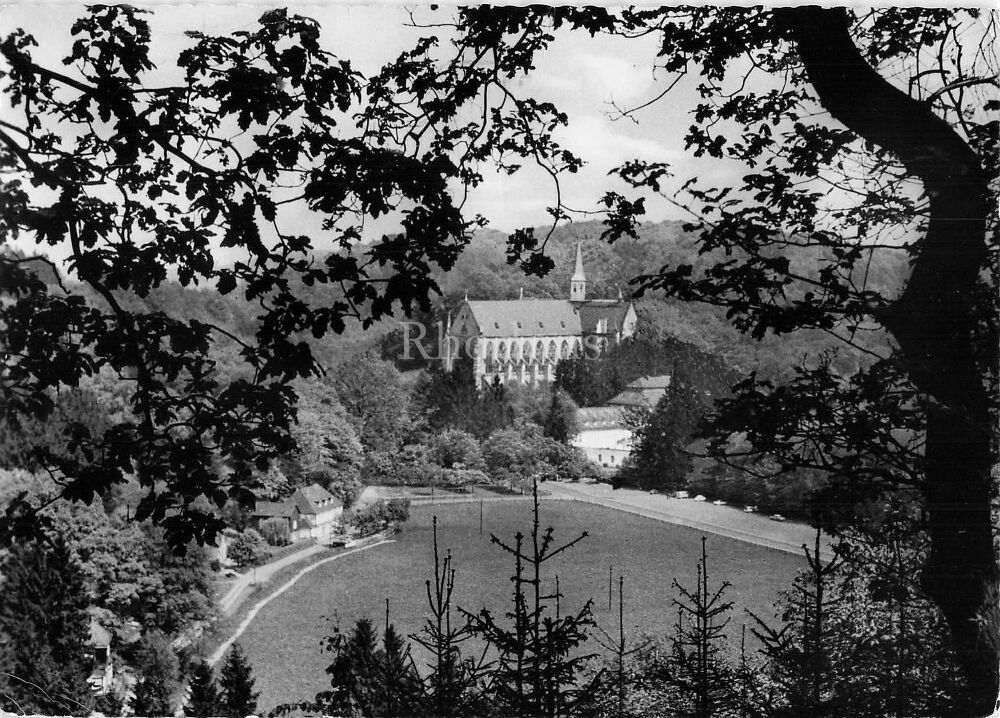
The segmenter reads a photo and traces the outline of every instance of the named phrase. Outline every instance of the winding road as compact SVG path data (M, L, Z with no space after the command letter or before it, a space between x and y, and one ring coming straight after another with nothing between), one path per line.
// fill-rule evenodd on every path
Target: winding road
M310 564L298 572L280 587L259 601L251 608L232 634L215 650L207 660L209 664L214 666L221 660L232 645L243 633L264 607L294 586L303 576L321 566L362 551L393 542L392 538L375 542L338 553ZM300 560L310 554L305 550L284 558ZM266 567L277 566L285 559L267 565ZM290 560L278 568L294 562ZM260 580L260 569L258 569L258 580ZM326 547L318 546L320 550Z

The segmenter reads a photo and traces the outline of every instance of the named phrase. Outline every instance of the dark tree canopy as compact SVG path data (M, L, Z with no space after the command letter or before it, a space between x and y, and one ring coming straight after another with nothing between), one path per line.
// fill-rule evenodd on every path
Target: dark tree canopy
M4 598L0 605L0 696L5 711L82 715L90 713L91 697L87 679L91 671L91 662L88 658L89 618L86 610L88 602L82 572L64 541L57 540L50 545L38 543L18 545L5 556L0 568L3 579L0 585Z
M946 618L970 687L968 713L989 712L998 692L1000 594L991 510L997 365L996 226L990 211L997 180L996 22L991 11L915 8L864 9L692 7L625 9L483 6L426 27L428 37L368 79L322 48L316 23L277 10L264 14L255 28L222 38L195 34L177 60L184 77L171 87L149 83L149 31L138 10L98 7L77 23L67 69L42 67L31 58L32 38L15 31L0 46L7 65L6 94L23 116L0 125L1 157L21 178L5 184L2 230L71 249L73 274L102 299L88 304L78 292L46 287L13 256L0 262L5 293L0 322L8 363L2 382L4 421L13 428L51 413L53 391L105 370L132 384L131 417L97 433L81 422L70 424L71 452L37 456L57 477L64 498L88 500L134 473L149 492L138 513L162 523L179 544L214 537L222 522L196 501L253 500L253 468L292 448L293 379L318 371L304 336L342 330L347 320L369 322L397 309L428 309L432 267L450 268L479 220L462 214L463 189L480 184L487 159L508 173L533 162L553 178L552 222L571 217L557 180L582 161L555 140L556 129L572 120L549 102L520 95L518 83L546 48L566 32L657 38L656 68L666 95L681 81L697 90L685 141L694 156L724 158L746 168L737 186L714 187L694 178L675 191L672 168L655 158L637 158L616 171L632 191L604 196L608 241L632 233L647 204L660 198L687 208L705 263L669 264L637 280L635 289L724 307L735 326L756 337L808 329L830 332L849 344L876 328L890 332L894 349L849 377L815 364L785 387L749 382L719 412L720 439L743 431L773 464L820 466L850 501L914 487L926 511L927 552L922 585ZM242 294L261 308L253 342L243 342L206 323L122 309L121 294L144 295L176 274L177 280ZM508 259L534 274L551 269L543 234L520 228L508 240ZM307 208L336 249L322 263L313 259L314 237L291 233L283 220L288 203ZM867 269L874 253L903 253L913 266L903 289L869 283ZM251 377L218 383L208 348L236 340ZM400 235L366 238L363 218L399 214ZM295 294L293 281L334 287L330 302L312 307ZM30 529L32 507L16 501L8 510L7 528ZM241 251L232 267L212 262L212 242ZM656 121L655 100L619 114ZM789 247L812 251L812 262L788 260ZM840 515L823 519L839 530Z
M234 643L227 654L219 674L218 684L219 688L219 705L222 715L234 718L252 715L257 712L257 699L260 693L255 690L256 683L251 666L239 643Z

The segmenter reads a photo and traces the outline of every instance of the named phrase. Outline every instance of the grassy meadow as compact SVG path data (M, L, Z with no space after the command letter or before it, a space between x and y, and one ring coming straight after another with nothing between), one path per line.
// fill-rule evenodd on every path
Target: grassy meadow
M324 671L330 661L320 642L338 624L347 631L359 617L369 616L382 627L388 597L390 619L403 634L419 631L428 609L424 582L433 575L432 516L437 516L441 549L451 548L457 573L455 599L460 607L473 611L485 606L503 614L511 594L512 558L490 542L490 532L510 541L516 531L530 532L530 502L485 502L482 536L479 531L480 503L424 505L413 507L410 520L393 542L318 568L262 610L240 639L254 666L263 711L278 704L308 698L329 686ZM617 613L608 610L608 573L625 576L625 623L633 635L668 635L675 619L673 579L693 588L702 532L587 504L564 501L541 502L542 527L555 526L557 546L587 530L588 538L548 563L551 578L558 573L566 612L593 598L596 621L610 630L617 622ZM708 535L709 583L731 582L728 598L735 603L730 631L737 640L747 609L771 617L773 601L805 564L804 558L720 537ZM419 666L423 657L417 645L413 648Z

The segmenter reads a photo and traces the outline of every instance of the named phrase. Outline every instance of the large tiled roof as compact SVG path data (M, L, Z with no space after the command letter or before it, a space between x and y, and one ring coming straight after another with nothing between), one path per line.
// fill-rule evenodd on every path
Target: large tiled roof
M580 316L573 304L566 300L533 299L521 300L471 300L467 302L483 337L514 337L581 335Z
M602 319L607 319L607 326L606 333L615 334L622 329L629 307L629 303L624 301L606 300L592 300L579 305L579 312L582 334L596 334L598 322Z
M314 484L298 489L293 495L292 499L301 514L313 514L318 513L322 510L327 510L343 504L335 496L318 484ZM321 508L321 502L329 500L331 503L326 506Z

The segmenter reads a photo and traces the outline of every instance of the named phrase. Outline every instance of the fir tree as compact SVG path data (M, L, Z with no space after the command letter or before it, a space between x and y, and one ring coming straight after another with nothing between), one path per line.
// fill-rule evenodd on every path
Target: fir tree
M512 626L499 622L492 612L484 608L477 614L466 613L473 633L487 642L498 655L492 668L490 690L495 697L494 709L505 715L555 718L574 714L596 688L597 678L589 682L581 680L582 670L593 654L581 655L581 649L593 624L591 600L575 613L562 614L559 590L546 589L544 570L552 559L571 548L587 536L587 532L560 546L554 546L554 528L540 529L537 483L533 488L533 519L531 532L527 539L519 531L510 544L491 534L491 541L514 558L512 607L506 614L513 621Z
M137 665L138 676L132 708L133 713L138 716L168 716L174 714L173 696L177 685L179 670L177 658L167 637L159 631L153 631L144 635L139 652Z
M844 564L838 556L828 563L820 558L820 533L817 529L814 551L805 550L809 568L798 577L784 601L783 624L778 629L769 625L755 614L749 613L756 623L753 632L761 642L771 680L778 688L777 698L768 709L772 715L793 717L808 715L818 718L838 716L849 710L841 679L843 666L836 656L837 650L831 613L844 601L835 586L834 577Z
M751 613L757 624L754 632L762 642L768 677L776 690L766 713L777 718L852 716L878 718L914 718L918 716L971 715L960 703L969 690L962 682L947 646L947 630L941 618L921 592L915 578L921 550L920 538L904 535L893 517L876 523L881 530L877 545L868 545L860 534L846 533L829 562L821 559L818 531L812 551L803 546L809 565L780 603L782 623L774 627Z
M395 718L401 716L414 716L424 704L421 680L413 665L409 646L388 620L388 602L387 600L386 623L383 639L381 667L382 680L378 694L378 705L375 714L387 718Z
M57 714L88 714L92 696L86 681L90 671L88 656L89 623L83 575L63 540L57 536L48 546L40 543L14 544L0 566L0 595L0 669L4 674L0 679L0 708L14 712Z
M325 639L326 650L334 654L334 660L326 669L331 678L331 689L315 695L314 700L279 706L275 713L282 714L302 711L313 713L364 718L375 717L384 718L421 715L427 702L421 680L412 663L409 647L388 620L381 645L371 619L360 618L349 635L338 630Z
M410 637L431 653L430 672L426 680L427 703L431 713L438 718L467 715L478 712L474 706L478 697L475 690L476 684L483 674L483 660L463 659L460 646L472 636L468 622L453 622L452 600L456 574L449 549L442 559L439 549L437 531L437 516L433 520L434 581L426 580L426 591L430 612L422 631Z
M634 451L620 472L620 482L627 485L635 485L643 489L652 488L675 489L684 487L692 465L691 458L686 448L706 410L703 393L699 391L684 364L678 364L666 391L651 412L637 412L625 418L634 433Z
M238 643L234 643L228 654L221 670L219 684L221 697L220 704L222 714L231 718L244 718L257 712L257 700L259 693L255 691L255 682L250 664Z
M676 714L701 718L710 718L729 710L737 701L732 689L734 671L730 668L722 654L725 637L724 630L729 621L728 614L732 609L732 602L723 600L730 583L724 582L716 589L710 588L707 557L706 540L703 536L701 558L698 565L696 587L692 590L683 586L675 580L673 584L681 595L674 602L678 609L673 655L668 678L681 692L683 704L676 707Z
M185 714L192 718L206 718L219 715L220 709L220 695L212 667L203 659L196 667L189 682L190 692L188 703L185 709Z
M580 430L577 417L577 405L567 393L559 388L553 383L551 387L551 395L549 405L540 418L545 435L565 444L569 442Z

